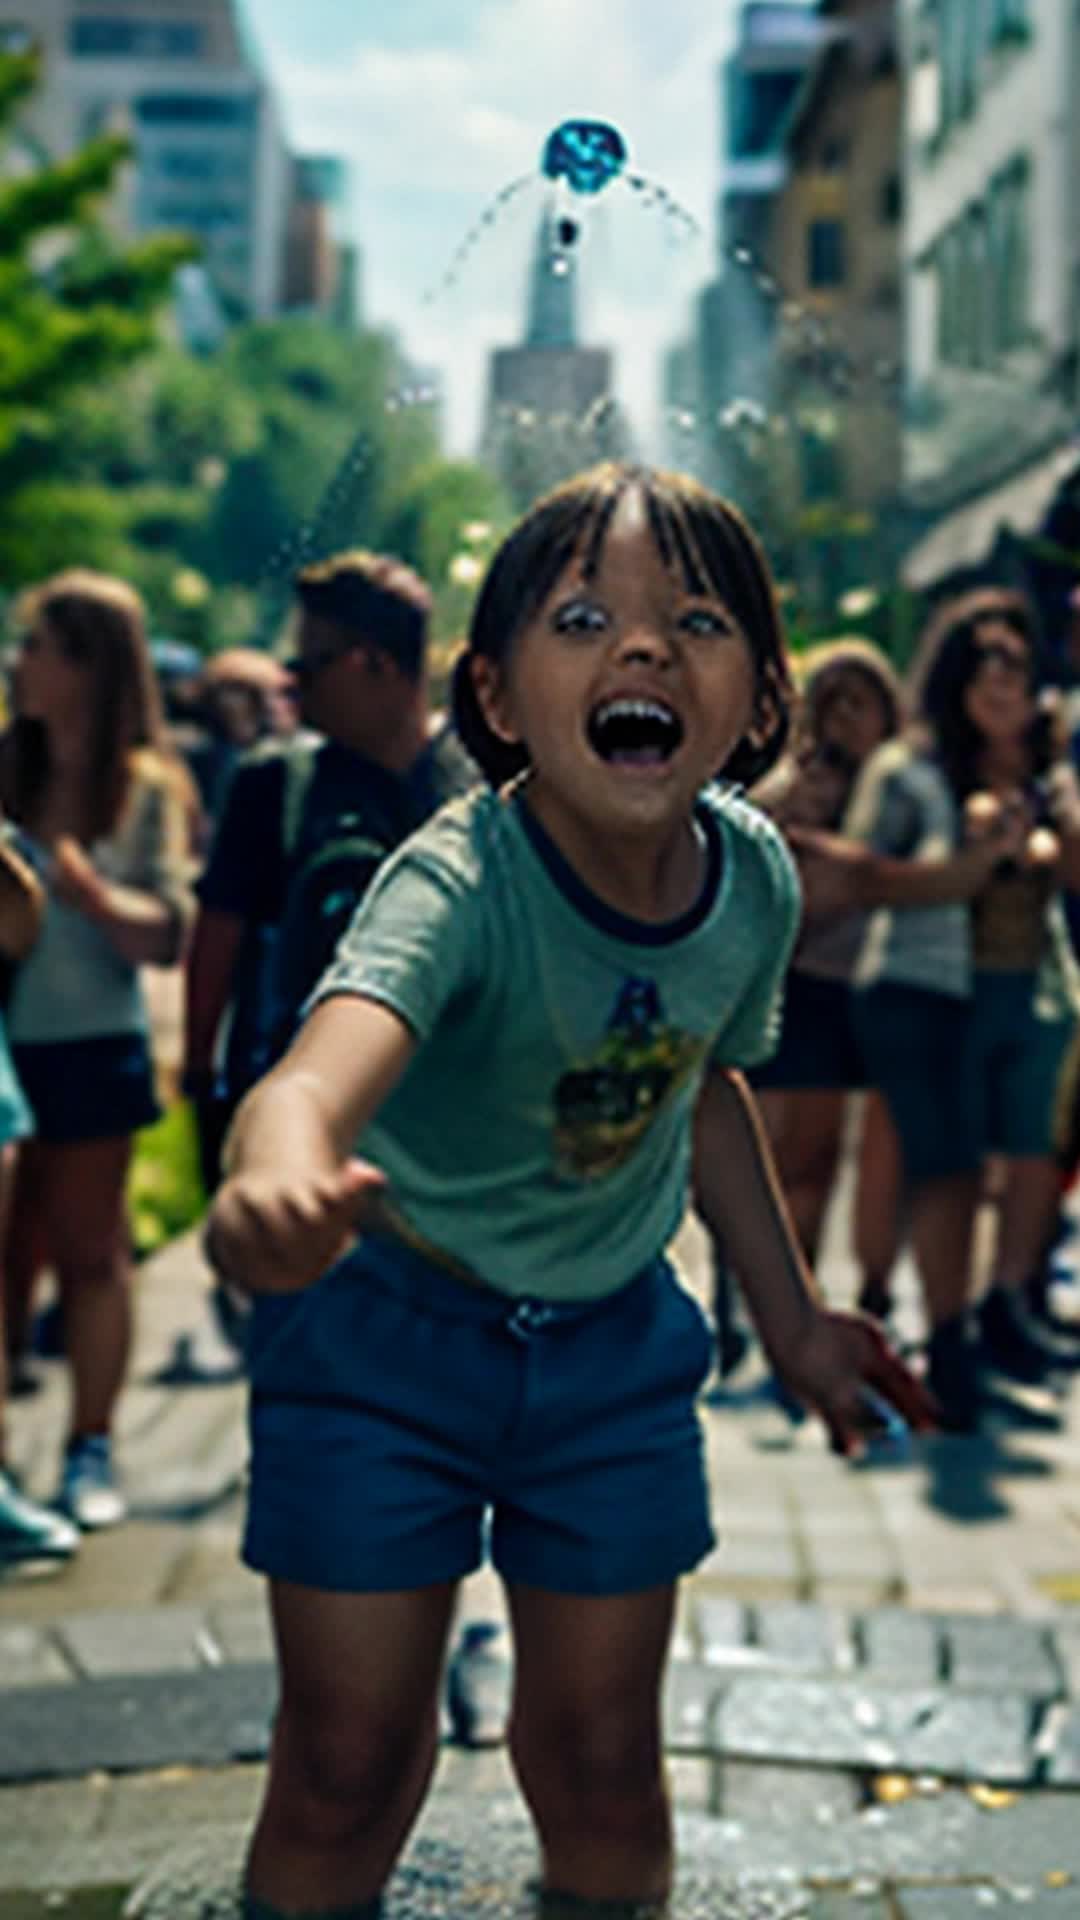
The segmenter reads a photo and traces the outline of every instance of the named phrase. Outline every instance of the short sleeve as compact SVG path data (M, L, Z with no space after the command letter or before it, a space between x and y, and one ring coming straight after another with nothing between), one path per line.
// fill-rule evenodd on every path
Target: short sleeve
M232 775L207 865L195 891L202 906L257 924L272 924L278 919L282 906L284 871L280 826L283 805L285 765L283 756L241 762Z
M183 798L177 784L167 776L147 784L143 798L131 877L132 885L150 894L171 908L180 931L190 922L193 906L189 869L187 817Z
M845 836L858 841L880 854L896 858L908 857L915 852L921 840L924 826L923 812L909 776L905 778L910 762L898 760L891 745L872 755L858 778L842 827Z
M718 1067L747 1068L764 1063L775 1051L779 1040L785 979L800 926L802 911L801 891L796 866L781 835L771 824L763 820L743 856L752 869L744 882L749 911L754 914L753 937L757 959L748 987L710 1049L711 1064ZM756 899L750 891L755 882Z
M430 1035L447 1005L479 979L480 902L477 893L453 867L416 848L394 856L378 873L339 943L336 954L302 1011L305 1018L317 1004L335 995L347 994L373 998L395 1011L421 1041Z

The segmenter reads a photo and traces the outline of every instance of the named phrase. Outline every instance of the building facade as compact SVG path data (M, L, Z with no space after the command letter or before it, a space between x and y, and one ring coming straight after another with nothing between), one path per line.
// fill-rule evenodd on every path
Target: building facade
M904 0L905 128L906 421L904 439L904 492L916 537L904 565L911 586L924 589L985 561L1003 529L1022 536L1036 529L1062 476L1074 465L1080 302L1080 227L1075 210L1080 134L1075 107L1079 70L1076 8L1067 0Z
M112 216L130 233L141 235L163 230L190 232L199 242L206 274L225 311L235 317L264 317L281 309L293 170L275 98L240 30L234 0L0 0L0 35L25 33L43 52L43 84L26 111L27 132L45 152L60 157L104 130L125 130L134 141L135 159Z

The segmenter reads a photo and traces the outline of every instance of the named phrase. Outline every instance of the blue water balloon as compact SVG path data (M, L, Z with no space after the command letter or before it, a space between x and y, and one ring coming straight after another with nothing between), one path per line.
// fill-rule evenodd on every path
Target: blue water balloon
M628 158L628 148L618 129L609 123L597 120L569 119L559 124L547 137L541 157L541 172L548 180L564 180L573 191L582 195L595 195L604 189L624 171Z
M424 297L428 304L457 283L464 265L481 238L487 236L512 204L540 185L546 193L552 246L550 263L553 273L566 274L585 232L584 212L570 209L571 198L594 199L615 182L635 197L639 206L659 212L681 240L698 237L700 230L694 217L659 183L628 171L629 150L622 133L610 122L577 116L560 122L544 139L538 172L517 178L498 190L458 244L446 270Z

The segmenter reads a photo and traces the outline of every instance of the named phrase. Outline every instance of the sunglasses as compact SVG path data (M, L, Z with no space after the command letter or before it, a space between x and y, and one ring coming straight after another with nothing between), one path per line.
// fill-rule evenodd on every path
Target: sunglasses
M976 672L992 663L1001 669L1025 680L1030 679L1032 670L1030 657L1026 649L1010 647L1001 643L991 643L976 645Z
M298 653L287 658L282 663L286 671L301 683L310 682L326 667L341 659L361 646L361 642L357 641L343 645L337 645L304 654Z

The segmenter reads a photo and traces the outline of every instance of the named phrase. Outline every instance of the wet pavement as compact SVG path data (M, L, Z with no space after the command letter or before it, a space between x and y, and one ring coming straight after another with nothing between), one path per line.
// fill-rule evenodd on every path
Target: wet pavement
M665 1704L667 1742L682 1833L683 1876L673 1914L824 1920L953 1920L1019 1906L1036 1918L1080 1911L1080 1415L1065 1402L1055 1424L999 1425L976 1441L932 1440L907 1463L858 1470L831 1457L813 1422L797 1428L754 1395L750 1366L725 1404L704 1409L720 1546L684 1589ZM126 1526L85 1540L77 1562L47 1580L7 1579L0 1594L0 1889L132 1886L167 1863L170 1890L142 1909L150 1920L231 1911L227 1884L256 1803L275 1686L261 1585L236 1560L244 1476L243 1389L206 1307L206 1280L194 1238L178 1243L141 1270L139 1343L119 1427L119 1455L133 1510ZM525 1914L532 1843L501 1752L471 1753L446 1745L434 1793L387 1920L438 1912ZM14 1405L14 1459L39 1495L53 1487L65 1406L62 1368L41 1362L42 1391ZM832 1298L851 1297L840 1198L822 1278ZM502 1617L496 1583L480 1574L465 1586L462 1619ZM704 1241L691 1222L681 1242L689 1279L707 1293ZM185 1847L201 1891L182 1895ZM22 1917L0 1892L0 1920Z

